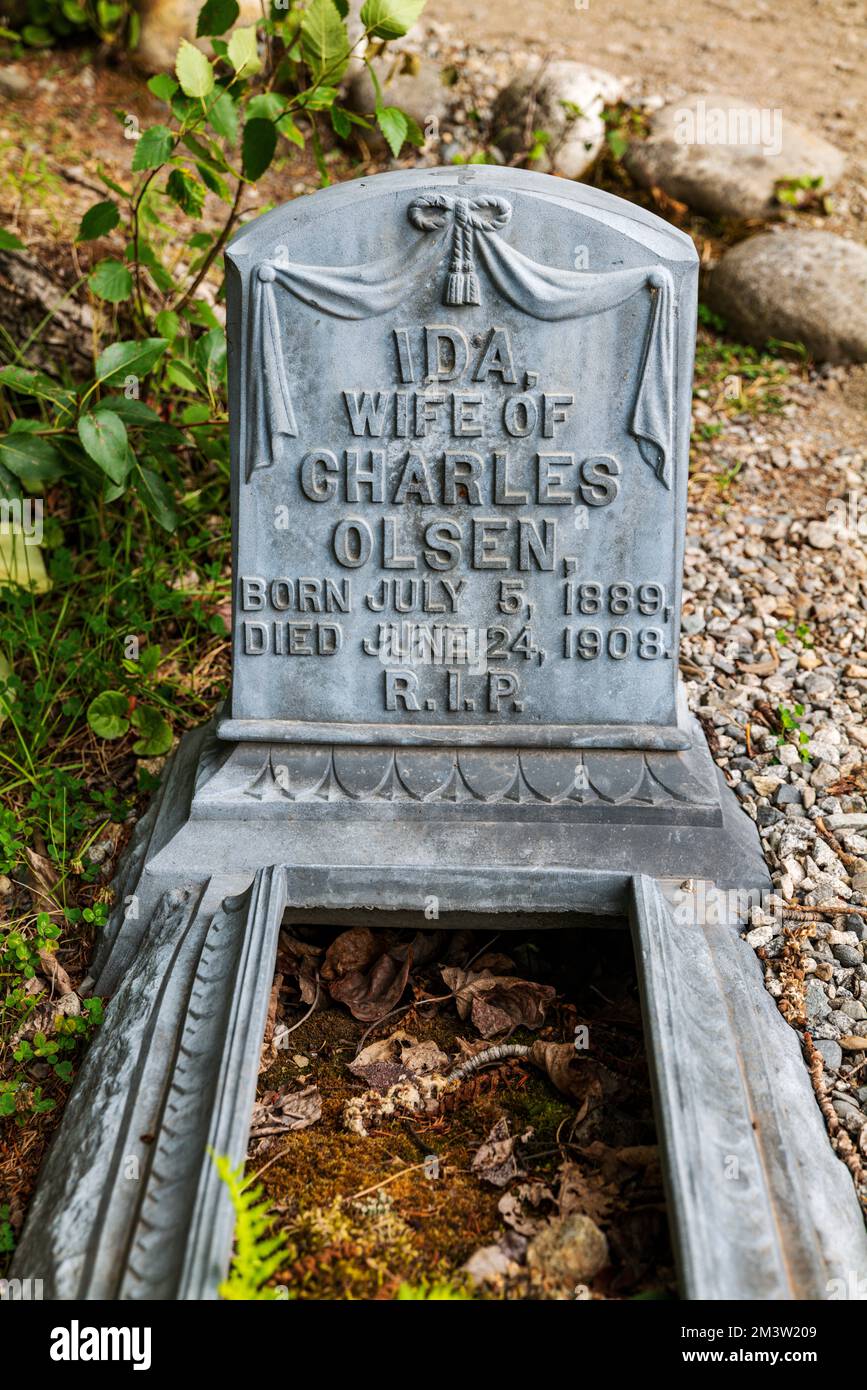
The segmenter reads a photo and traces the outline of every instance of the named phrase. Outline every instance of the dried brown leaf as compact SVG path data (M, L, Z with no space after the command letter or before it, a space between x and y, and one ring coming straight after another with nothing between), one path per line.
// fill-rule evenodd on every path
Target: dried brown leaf
M489 1038L520 1026L535 1029L542 1026L547 1008L556 996L553 987L509 976L494 975L489 972L464 971L456 967L446 967L440 972L448 988L454 992L459 1016L464 1020L469 1019L478 1030L482 1037Z

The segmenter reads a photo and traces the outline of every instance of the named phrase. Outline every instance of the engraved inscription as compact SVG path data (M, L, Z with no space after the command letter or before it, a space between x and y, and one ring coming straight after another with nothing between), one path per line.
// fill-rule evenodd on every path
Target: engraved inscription
M675 287L671 273L620 233L606 231L611 250L600 272L551 265L552 247L574 245L573 211L525 200L518 218L512 195L448 192L407 200L404 251L373 260L361 249L325 264L288 241L239 266L249 292L243 365L252 382L240 429L241 498L235 588L234 717L391 726L583 725L642 722L673 726L679 596L675 548L673 382ZM510 243L531 236L535 214L561 219L565 235L548 237L546 255ZM345 238L369 249L371 230L340 224Z

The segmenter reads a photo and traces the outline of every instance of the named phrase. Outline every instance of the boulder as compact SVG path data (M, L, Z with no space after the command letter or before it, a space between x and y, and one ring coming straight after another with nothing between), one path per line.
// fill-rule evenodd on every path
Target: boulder
M730 248L711 274L707 298L710 307L723 316L735 337L760 346L770 338L802 343L816 360L832 362L867 362L867 247L823 230L790 229L759 234Z
M492 140L508 160L525 151L533 144L534 132L545 131L548 139L541 157L532 163L535 170L556 173L568 178L579 179L590 169L604 145L605 125L602 116L603 108L620 100L623 94L623 81L611 74L569 60L538 64L512 81L500 94L495 104L492 122Z
M427 140L437 140L439 136L439 125L445 117L449 106L449 88L443 83L441 66L431 60L421 58L413 61L414 71L398 71L390 77L388 63L380 64L377 69L385 104L398 107L413 119L421 129ZM346 90L346 106L358 114L371 118L376 104L376 93L366 65L357 65ZM363 130L359 132L374 153L383 153L386 149L385 141L378 130Z
M821 178L821 192L829 190L841 177L846 159L842 152L821 137L810 132L775 109L758 107L738 98L718 93L693 93L660 109L652 116L648 138L633 141L623 160L630 174L643 186L661 188L667 195L706 215L738 219L779 217L784 207L774 198L777 181L804 177Z
M182 38L186 38L211 54L210 39L196 39L197 18L204 0L139 0L141 30L138 44L131 56L136 65L144 71L151 73L163 71L173 72L177 51ZM259 0L238 0L240 12L236 27L249 27L262 18L262 9Z

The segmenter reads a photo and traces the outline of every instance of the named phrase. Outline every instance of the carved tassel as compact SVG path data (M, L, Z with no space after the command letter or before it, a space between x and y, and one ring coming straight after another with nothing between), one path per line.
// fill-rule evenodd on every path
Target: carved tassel
M456 222L452 245L452 258L443 301L448 305L458 306L471 304L476 305L480 304L480 287L473 263L473 231L466 219L468 215L466 209L459 209L456 213Z

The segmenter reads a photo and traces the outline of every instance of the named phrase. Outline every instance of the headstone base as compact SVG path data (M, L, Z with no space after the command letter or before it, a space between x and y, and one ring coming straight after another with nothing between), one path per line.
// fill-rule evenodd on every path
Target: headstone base
M396 750L369 749L347 765L332 749L221 745L210 724L184 738L151 808L136 827L118 882L116 913L97 957L95 990L112 996L106 1020L86 1057L43 1171L11 1273L44 1281L45 1297L57 1299L213 1299L231 1252L233 1215L208 1155L213 1150L243 1163L280 925L295 912L334 921L372 911L419 922L434 909L438 927L496 914L497 924L575 925L583 916L616 915L632 922L683 1295L688 1298L825 1298L824 1284L844 1267L867 1273L867 1245L850 1179L829 1148L795 1040L764 990L752 951L738 939L738 905L769 886L756 831L716 772L697 727L688 721L691 751L648 756L626 772L625 753L599 755L577 787L541 782L542 768L502 749L495 762L436 764L446 794ZM713 929L678 915L685 878L726 891ZM746 1166L747 1184L693 1178L722 1156L719 1145ZM771 1108L757 1132L753 1115L771 1074L784 1101ZM804 1238L794 1253L779 1242L794 1203ZM728 1068L723 1115L714 1096L720 1062ZM809 1218L819 1189L825 1192L822 1222ZM809 1185L793 1198L792 1177L809 1173ZM424 820L416 814L420 788L427 785ZM745 1263L742 1231L748 1217L750 1257ZM824 1228L831 1208L839 1216L835 1232Z
M771 888L758 837L712 760L702 730L681 701L680 726L690 746L682 751L415 748L222 742L212 723L185 737L151 809L138 828L117 886L119 900L93 967L99 989L112 993L132 960L157 901L173 887L201 888L216 876L234 893L244 892L259 867L285 865L298 886L298 906L328 910L360 908L424 912L431 899L440 913L505 911L625 914L631 878L637 873L673 880L696 879L755 894ZM510 905L510 885L517 870L533 869L528 895ZM558 886L564 869L572 876L567 905Z

